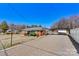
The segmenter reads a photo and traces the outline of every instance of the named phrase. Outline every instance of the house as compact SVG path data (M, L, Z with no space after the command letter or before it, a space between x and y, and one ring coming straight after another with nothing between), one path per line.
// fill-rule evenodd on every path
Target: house
M44 35L45 30L43 29L45 28L39 27L34 27L30 28L27 28L22 30L22 33L27 35L31 35L36 36L36 35L40 36Z

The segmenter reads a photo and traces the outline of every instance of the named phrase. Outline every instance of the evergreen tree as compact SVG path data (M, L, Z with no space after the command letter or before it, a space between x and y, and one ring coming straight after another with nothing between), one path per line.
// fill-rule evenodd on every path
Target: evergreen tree
M4 21L0 24L2 25L0 26L4 34L8 29L8 25L6 21Z

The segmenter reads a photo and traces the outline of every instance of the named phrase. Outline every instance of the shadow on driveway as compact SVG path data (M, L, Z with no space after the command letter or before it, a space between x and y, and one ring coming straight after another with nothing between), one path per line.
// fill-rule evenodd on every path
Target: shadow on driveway
M76 49L78 54L79 54L79 43L78 43L73 39L75 38L72 38L69 34L68 36Z

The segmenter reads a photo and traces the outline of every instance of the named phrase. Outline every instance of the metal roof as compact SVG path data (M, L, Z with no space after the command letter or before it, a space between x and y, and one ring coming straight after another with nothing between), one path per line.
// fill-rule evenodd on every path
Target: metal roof
M41 27L35 27L31 28L27 28L22 30L28 31L32 31L35 30L33 31L38 30L45 30Z

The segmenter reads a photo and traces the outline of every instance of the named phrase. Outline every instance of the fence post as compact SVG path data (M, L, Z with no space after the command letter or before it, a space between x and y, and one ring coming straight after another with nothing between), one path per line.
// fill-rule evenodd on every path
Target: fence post
M11 29L11 47L12 45L13 37L13 33Z

